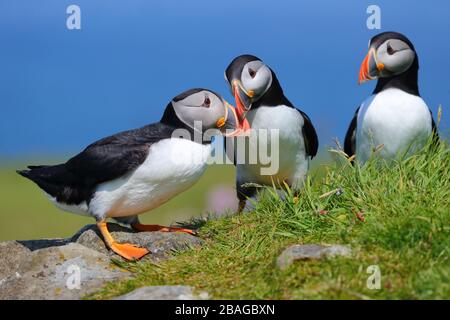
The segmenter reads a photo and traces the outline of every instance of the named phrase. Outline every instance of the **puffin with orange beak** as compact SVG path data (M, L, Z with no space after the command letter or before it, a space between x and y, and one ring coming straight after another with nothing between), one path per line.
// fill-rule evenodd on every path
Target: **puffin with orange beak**
M225 78L235 99L237 116L239 120L239 127L247 137L238 139L249 139L246 144L236 143L235 139L227 139L226 148L228 156L232 158L237 168L236 186L239 203L239 212L245 208L246 200L256 194L255 184L260 185L280 186L286 184L295 189L301 188L305 179L309 168L309 161L316 155L318 148L318 138L314 127L308 116L303 112L297 109L285 96L275 73L260 59L251 55L242 55L235 58L226 69ZM265 150L271 153L271 160L277 162L277 168L270 172L261 169L268 166L265 160L260 158L261 143L267 144ZM276 134L277 138L272 140L272 134ZM245 148L240 149L243 144Z
M131 226L136 231L182 232L194 235L194 230L182 228L140 224L138 215L158 207L188 189L198 181L207 167L207 161L212 149L211 140L213 135L224 135L225 131L232 135L239 134L235 127L238 123L232 107L216 93L202 88L195 88L184 92L173 98L168 104L160 121L139 128L121 132L96 141L66 162L56 165L35 165L16 172L37 184L57 207L66 211L95 218L100 232L107 247L127 260L139 259L150 252L146 249L127 243L118 243L109 232L106 220L111 218Z
M418 74L419 64L417 54L411 41L402 34L395 32L384 32L370 39L368 52L361 65L358 80L360 84L377 78L377 84L371 96L366 99L356 111L348 129L345 139L344 150L349 157L355 156L360 163L365 163L375 151L382 158L391 159L411 154L423 147L432 133L437 140L436 127L430 110L419 94L418 81Z

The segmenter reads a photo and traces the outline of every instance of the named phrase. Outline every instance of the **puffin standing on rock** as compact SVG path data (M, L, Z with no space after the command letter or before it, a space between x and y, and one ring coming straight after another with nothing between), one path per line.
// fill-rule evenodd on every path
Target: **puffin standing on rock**
M379 79L371 96L366 99L356 111L348 129L345 139L344 150L351 160L355 157L361 163L365 163L375 150L379 150L378 155L385 159L392 159L405 154L411 154L423 147L432 133L433 140L437 142L438 136L436 128L431 112L419 93L418 84L418 72L419 66L417 54L411 41L402 34L395 32L384 32L373 37L369 43L369 51L362 63L359 74L359 84L370 80Z
M16 171L21 175L35 182L60 209L74 213L94 217L107 246L116 253L128 260L138 259L150 252L146 249L137 247L131 244L121 244L116 242L108 231L106 222L107 218L113 218L121 222L128 222L135 231L185 232L193 235L193 230L155 225L144 225L139 222L137 215L157 207L189 188L200 178L206 168L211 149L210 136L208 141L203 141L203 137L210 129L217 134L221 134L238 125L234 111L217 93L204 89L192 89L177 96L168 105L160 122L155 123L136 129L122 132L102 139L91 144L83 151L63 164L53 165L29 166L27 170ZM237 131L233 131L229 135L238 135Z
M226 146L228 155L232 150L234 154L234 161L237 167L237 178L236 184L239 201L239 212L245 208L247 198L254 196L256 192L256 188L253 184L269 185L286 183L295 189L300 188L305 180L309 166L309 161L317 154L318 146L318 138L314 127L308 116L297 108L287 99L275 74L261 59L251 55L242 55L235 58L226 69L225 77L235 98L237 116L243 132L249 132L249 141L256 137L256 144L247 144L245 150L238 150L239 144L233 139L228 139ZM277 131L278 137L278 146L271 155L272 159L277 158L278 164L278 170L272 174L264 174L262 168L267 167L258 156L256 163L247 162L239 163L239 153L245 152L246 158L250 158L258 153L258 141L262 139L261 133L267 138L267 147L266 151L271 149L273 129Z

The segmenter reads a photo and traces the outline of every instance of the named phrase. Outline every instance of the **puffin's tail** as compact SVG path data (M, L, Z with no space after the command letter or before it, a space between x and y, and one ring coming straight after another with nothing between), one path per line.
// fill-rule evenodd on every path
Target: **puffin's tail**
M22 170L16 170L17 173L26 178L29 179L35 183L41 188L48 193L55 196L61 186L61 182L70 182L70 178L67 173L65 169L64 164L60 165L50 166L49 165L29 166L28 165L28 169Z
M26 178L30 178L29 177L30 170L16 170L16 174L17 173L22 176Z
M21 170L16 170L16 173L35 182L32 177L31 174L33 170L49 167L51 166L45 165L37 165L35 166L31 165L26 167L29 169Z
M16 172L25 178L29 179L35 183L48 194L54 197L59 201L69 204L75 203L77 204L89 196L92 192L91 188L86 188L84 182L79 180L79 178L69 171L68 171L64 163L57 165L50 165L28 166L28 169L22 170L17 170Z

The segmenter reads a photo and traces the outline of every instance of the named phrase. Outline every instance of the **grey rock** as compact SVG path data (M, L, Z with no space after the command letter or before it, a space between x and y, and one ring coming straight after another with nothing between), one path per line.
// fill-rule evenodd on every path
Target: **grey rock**
M5 282L7 277L13 274L18 270L23 258L30 254L30 250L19 243L15 241L9 241L0 243L0 287L1 283Z
M57 238L53 239L48 239L26 240L22 240L24 241L19 240L15 241L30 250L33 251L46 248L53 247L62 246L67 244L71 242L70 239L64 239Z
M41 299L45 300L68 299L78 299L97 290L107 282L126 278L130 276L129 272L121 269L111 263L109 257L103 254L76 243L71 243L63 246L50 247L28 252L28 254L22 256L20 263L15 270L10 270L9 274L0 285L0 299Z
M195 294L193 288L189 286L149 286L136 289L133 291L124 295L115 298L114 300L200 300L198 299L204 300L209 298L208 293L204 292L200 292L199 294Z
M107 249L95 225L88 225L83 228L72 237L67 239L46 239L22 241L9 241L0 243L0 299L78 299L97 290L108 282L129 277L130 273L123 270L111 263L111 258L122 259L117 254ZM116 240L123 243L130 243L146 248L151 252L143 259L157 261L168 258L171 252L184 250L190 247L201 245L202 240L196 237L182 233L142 232L137 233L128 228L123 227L117 224L108 224L109 229ZM72 273L80 271L80 289L69 289L67 283Z
M120 243L130 243L147 249L151 252L142 259L157 261L166 259L171 252L185 250L189 248L201 245L203 241L199 238L185 233L149 232L135 232L128 228L115 224L108 224L108 228L115 240ZM112 257L119 258L115 253L107 249L99 232L95 225L88 225L78 232L71 240L75 242L102 253L107 254Z
M285 269L291 265L294 261L301 260L309 260L313 259L317 260L335 257L337 256L348 257L351 255L351 250L349 247L340 245L328 245L308 244L306 245L293 245L285 249L277 259L277 266L281 269Z

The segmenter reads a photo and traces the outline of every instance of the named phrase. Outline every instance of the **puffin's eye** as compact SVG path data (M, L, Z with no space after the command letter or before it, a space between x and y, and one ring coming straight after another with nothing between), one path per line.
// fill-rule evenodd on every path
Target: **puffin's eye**
M202 106L209 108L207 107L209 107L211 102L209 98L210 97L205 97L205 99Z
M248 70L249 75L253 78L256 76L256 71L250 68Z
M393 55L396 51L394 50L390 44L390 42L388 42L387 45L387 52L389 55Z

